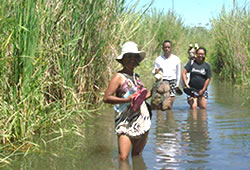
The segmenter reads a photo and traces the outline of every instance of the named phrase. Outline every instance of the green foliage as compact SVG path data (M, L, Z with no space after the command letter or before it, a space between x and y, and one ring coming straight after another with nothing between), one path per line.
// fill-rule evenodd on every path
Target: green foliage
M250 65L249 58L250 60L249 49L249 39L248 35L249 25L249 13L247 7L240 8L236 6L232 11L228 13L223 8L221 13L217 19L213 19L213 28L212 32L214 44L213 48L213 55L212 62L214 70L218 74L221 79L225 79L230 80L237 84L241 84L249 87L250 82L249 71Z
M102 89L105 87L104 81L107 75L107 68L112 59L109 55L113 49L112 44L120 41L119 31L121 30L117 25L119 17L123 11L124 1L115 0L95 1L88 0L86 1L77 0L53 1L14 0L1 2L0 19L0 40L1 44L0 51L0 64L1 68L0 75L0 115L1 119L0 126L1 131L0 138L1 142L6 150L22 150L24 144L28 148L36 145L31 143L34 136L44 137L50 132L56 131L66 120L75 119L79 116L83 121L96 106L100 105ZM71 127L65 127L62 131L75 130ZM5 162L10 159L3 159L1 154L0 163Z

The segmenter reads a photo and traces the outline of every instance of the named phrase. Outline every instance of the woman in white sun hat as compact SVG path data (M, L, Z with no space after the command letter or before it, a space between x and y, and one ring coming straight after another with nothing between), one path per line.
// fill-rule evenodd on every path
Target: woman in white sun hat
M143 85L139 78L139 75L134 73L134 69L145 57L145 51L139 51L136 43L130 41L125 43L122 47L122 53L116 59L123 67L123 69L117 72L112 78L105 92L104 97L104 103L114 104L115 118L115 131L118 136L119 157L117 158L120 160L127 160L131 149L131 155L134 156L140 155L142 152L146 143L148 134L151 124L151 113L150 106L144 101L151 96L151 92L146 90Z

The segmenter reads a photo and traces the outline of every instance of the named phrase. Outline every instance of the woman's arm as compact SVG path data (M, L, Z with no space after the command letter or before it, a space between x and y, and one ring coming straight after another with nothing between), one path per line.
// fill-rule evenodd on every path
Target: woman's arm
M190 88L190 87L187 83L187 71L184 67L182 74L182 77L185 88L186 87Z
M210 80L210 78L207 78L207 79L204 84L203 88L199 91L199 95L203 95L203 94L207 88L209 84Z
M144 100L146 100L151 97L152 93L151 95L151 91L148 91L146 97L146 99Z

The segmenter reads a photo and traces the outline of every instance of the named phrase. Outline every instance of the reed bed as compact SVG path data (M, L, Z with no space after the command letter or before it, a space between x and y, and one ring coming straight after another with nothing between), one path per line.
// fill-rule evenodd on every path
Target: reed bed
M123 10L124 1L112 0L114 1L93 1L89 0L85 1L76 0L72 1L68 0L46 1L41 0L37 1L29 0L17 1L17 0L1 2L0 22L1 24L0 32L1 36L0 63L1 67L0 76L0 106L0 115L1 119L0 126L1 132L0 136L1 142L1 148L0 163L9 163L11 159L17 151L28 150L37 146L33 141L34 136L38 136L43 139L52 132L59 133L62 131L75 131L80 124L84 122L86 117L94 113L96 106L100 106L102 89L105 85L104 81L107 76L107 67L112 60L113 43L118 46L121 42L119 33L125 30L116 25L122 23L126 16L120 17ZM67 121L76 119L80 120L79 125L74 120L72 125L58 130ZM82 135L79 131L77 134Z
M229 80L239 85L243 85L244 86L249 87L250 83L250 79L249 74L250 70L250 63L249 58L250 60L249 49L249 17L250 17L248 9L248 5L246 4L241 7L236 4L233 10L227 13L223 8L218 18L214 18L212 22L213 26L212 29L212 33L214 45L212 49L213 51L212 57L212 62L214 70L218 74L221 79Z

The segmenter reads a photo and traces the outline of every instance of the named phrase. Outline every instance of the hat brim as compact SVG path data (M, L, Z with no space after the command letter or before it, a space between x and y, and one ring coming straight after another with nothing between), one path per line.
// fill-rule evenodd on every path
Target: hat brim
M139 52L134 53L136 52L129 52L123 53L117 57L116 58L116 59L120 64L123 58L124 54L130 53L135 54L139 54L140 58L139 59L139 64L145 57L146 53L143 51L137 51Z

